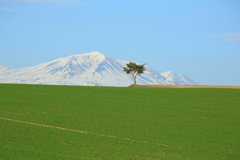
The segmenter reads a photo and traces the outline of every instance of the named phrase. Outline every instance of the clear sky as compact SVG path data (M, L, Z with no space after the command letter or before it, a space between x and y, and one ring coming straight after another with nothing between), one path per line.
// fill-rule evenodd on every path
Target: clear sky
M240 0L118 0L34 0L0 0L0 66L5 66L17 69L36 65L72 55L92 52L97 51L114 59L118 59L130 61L136 61L140 63L145 63L153 69L160 72L169 71L188 76L198 83L206 85L236 85L240 86Z

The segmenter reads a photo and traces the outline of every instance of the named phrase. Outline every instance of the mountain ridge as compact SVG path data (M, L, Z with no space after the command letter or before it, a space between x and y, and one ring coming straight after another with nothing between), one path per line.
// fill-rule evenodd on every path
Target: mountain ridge
M91 52L89 53L72 55L65 58L59 58L49 62L44 63L31 67L27 67L19 69L14 69L7 67L0 66L0 83L16 83L39 84L48 84L71 85L80 85L103 86L130 86L133 82L131 75L126 74L122 68L130 61L119 60L115 60L102 54L98 52ZM146 66L146 71L142 75L137 77L137 84L172 84L193 85L197 84L192 80L186 76L181 75L177 75L171 71L160 73Z

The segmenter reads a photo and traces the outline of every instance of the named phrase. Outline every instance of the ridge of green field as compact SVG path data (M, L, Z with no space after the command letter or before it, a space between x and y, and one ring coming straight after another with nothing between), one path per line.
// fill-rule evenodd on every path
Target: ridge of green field
M240 159L240 131L240 90L235 89L191 88L176 89L172 88L144 88L110 87L67 86L43 85L0 84L0 128L1 148L0 159L207 159L211 160L232 159ZM64 129L56 128L60 127Z

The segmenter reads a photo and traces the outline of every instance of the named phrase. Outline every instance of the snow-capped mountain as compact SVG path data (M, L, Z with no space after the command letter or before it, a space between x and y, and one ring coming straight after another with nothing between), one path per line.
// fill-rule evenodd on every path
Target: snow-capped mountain
M92 52L90 53L74 55L64 58L60 58L55 60L32 67L28 67L20 69L14 69L7 67L0 66L0 83L14 83L37 84L47 84L70 85L80 85L103 86L130 86L133 82L133 78L129 75L124 72L123 71L122 67L125 67L128 61L119 60L115 60L102 54L98 52ZM160 73L146 66L146 71L142 75L137 77L137 84L172 84L191 85L195 85L196 83L188 77L181 75L177 75L172 72L166 72Z

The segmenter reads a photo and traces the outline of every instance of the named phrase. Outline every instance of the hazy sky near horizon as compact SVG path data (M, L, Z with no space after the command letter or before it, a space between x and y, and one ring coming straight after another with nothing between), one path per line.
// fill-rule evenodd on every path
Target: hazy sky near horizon
M171 71L177 74L182 74L189 77L199 84L210 85L240 85L240 0L167 0L123 0L119 1L103 0L4 0L0 0L0 66L5 66L17 69L19 68L28 67L51 61L58 58L63 58L71 55L87 53L97 51L111 58L145 63L153 69L160 72Z

